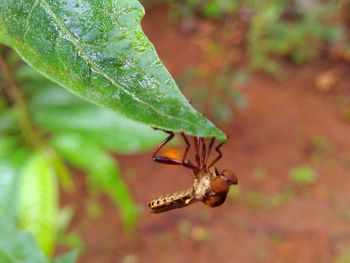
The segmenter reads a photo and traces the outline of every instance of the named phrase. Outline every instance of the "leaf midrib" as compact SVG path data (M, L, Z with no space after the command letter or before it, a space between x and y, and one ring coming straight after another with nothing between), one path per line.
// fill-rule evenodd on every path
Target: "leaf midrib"
M194 125L202 129L206 128L197 123L193 123L185 119L179 118L175 116L169 115L159 111L153 106L142 100L135 95L131 93L126 89L116 83L113 79L109 77L107 73L97 65L94 62L84 50L79 45L78 41L74 35L67 28L63 26L63 24L56 15L51 9L48 3L44 0L38 0L33 4L34 6L37 2L45 11L55 22L60 29L66 34L70 36L68 39L80 53L85 62L89 64L92 70L99 74L107 80L111 82L115 87L120 89L124 91L128 95L134 99L134 100L146 105L151 109L158 114L171 119L175 119L181 122L185 122L191 125Z

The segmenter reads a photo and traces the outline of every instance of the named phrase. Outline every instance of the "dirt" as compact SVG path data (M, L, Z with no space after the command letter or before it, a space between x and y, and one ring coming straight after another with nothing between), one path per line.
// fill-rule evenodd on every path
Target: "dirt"
M341 113L350 105L345 102L350 96L350 65L323 58L308 65L300 67L286 66L284 79L280 80L258 73L252 74L250 82L245 85L243 91L249 102L248 109L237 114L232 122L221 127L232 138L223 149L224 156L217 166L234 170L239 176L239 192L230 196L223 206L213 209L199 204L161 214L150 214L146 205L149 200L161 194L187 188L192 180L192 174L188 169L163 165L152 162L150 153L128 156L118 156L125 178L136 201L142 208L142 215L133 237L123 232L117 209L107 197L100 198L102 217L94 218L88 214L85 206L88 195L83 175L77 174L79 190L72 196L63 196L64 203L72 203L77 209L70 230L80 234L86 247L81 253L79 262L89 263L130 262L239 262L249 263L262 262L325 263L334 262L350 248L350 125ZM143 23L144 30L155 45L160 56L171 73L176 77L187 67L204 63L198 45L204 33L185 32L176 24L168 24L164 9L153 8L148 11ZM288 175L291 168L306 165L316 172L316 181L307 185L300 185L292 181ZM316 78L330 70L336 71L338 82L326 91L318 88ZM269 202L275 195L286 193L292 193L280 201Z

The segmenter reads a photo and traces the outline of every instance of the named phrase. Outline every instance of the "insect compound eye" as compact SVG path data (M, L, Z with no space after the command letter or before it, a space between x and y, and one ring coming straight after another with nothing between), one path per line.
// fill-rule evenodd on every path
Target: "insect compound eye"
M229 170L223 170L221 173L221 174L225 179L227 183L232 184L237 184L238 182L238 178L237 176L233 171Z

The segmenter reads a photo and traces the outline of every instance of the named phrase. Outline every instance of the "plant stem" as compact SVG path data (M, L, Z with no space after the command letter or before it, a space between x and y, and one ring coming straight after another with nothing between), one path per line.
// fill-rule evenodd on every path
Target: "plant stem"
M31 147L37 148L41 148L41 144L42 145L40 136L36 130L33 124L27 109L27 105L24 97L17 85L16 86L15 80L7 63L3 56L0 56L0 73L4 80L4 90L10 100L14 103L17 114L18 122L23 134L26 141Z

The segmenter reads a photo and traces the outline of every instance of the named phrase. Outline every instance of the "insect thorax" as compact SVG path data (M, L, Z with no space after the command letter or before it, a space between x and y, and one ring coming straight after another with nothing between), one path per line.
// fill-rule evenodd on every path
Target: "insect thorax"
M193 183L194 193L194 198L199 201L201 201L209 197L210 196L215 194L212 189L211 186L211 182L215 177L216 176L214 172L210 171L201 171L196 174L196 178Z

